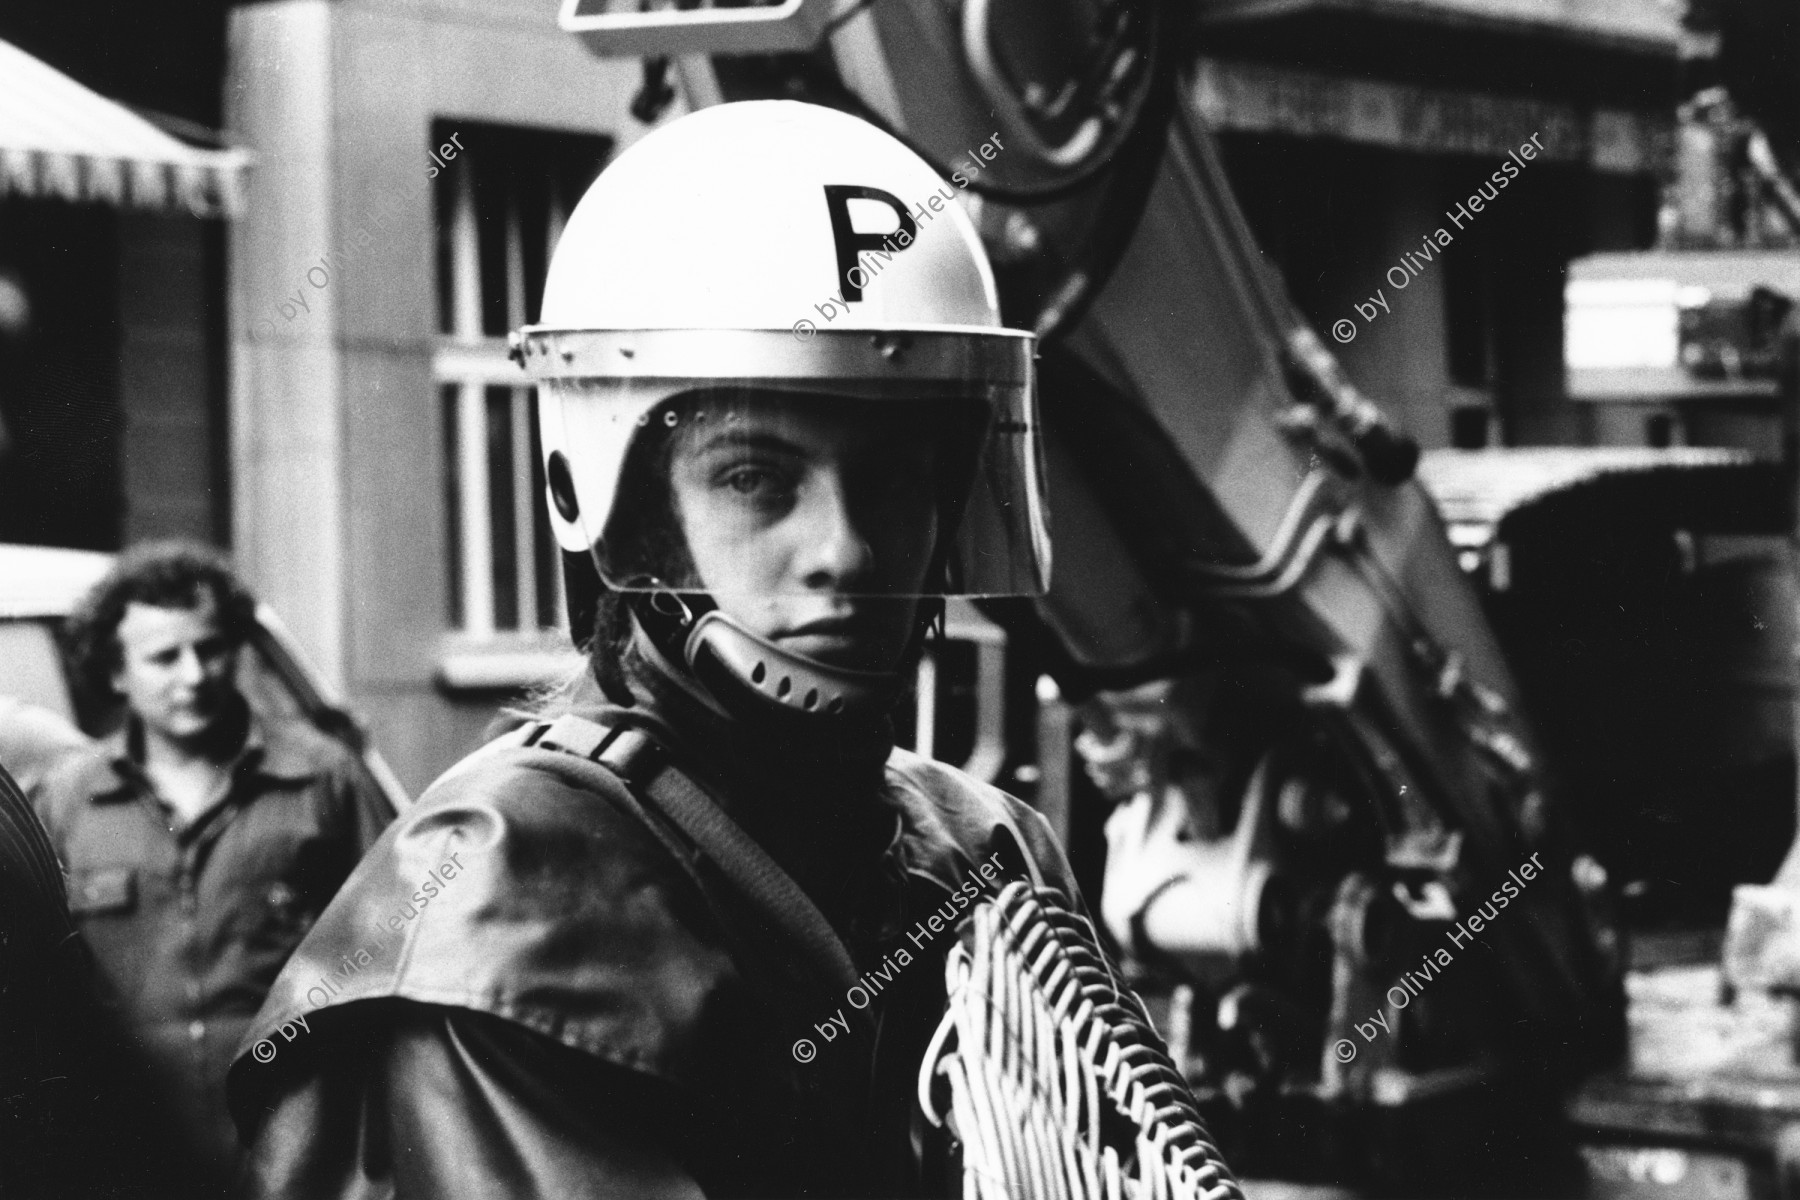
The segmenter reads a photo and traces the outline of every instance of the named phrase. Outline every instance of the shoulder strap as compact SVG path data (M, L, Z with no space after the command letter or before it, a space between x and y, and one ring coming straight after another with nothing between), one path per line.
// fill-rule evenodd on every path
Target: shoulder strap
M841 992L859 980L852 957L829 923L797 883L691 779L675 765L646 731L629 725L613 729L570 713L532 733L525 745L572 754L608 767L625 783L631 795L649 810L635 813L691 874L695 871L694 855L671 841L671 825L736 892L751 902L758 924L778 935L779 942L802 951L802 959ZM727 929L737 923L728 913L716 912ZM697 877L702 892L711 900L714 889Z

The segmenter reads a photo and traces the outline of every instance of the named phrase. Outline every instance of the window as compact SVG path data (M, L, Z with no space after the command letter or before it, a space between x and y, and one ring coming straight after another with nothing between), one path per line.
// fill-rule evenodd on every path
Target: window
M506 353L506 333L538 319L547 264L570 208L603 166L613 147L610 138L441 121L434 126L433 145L442 145L455 133L463 149L435 179L439 332L433 370L439 394L447 529L448 625L472 642L536 639L564 625L558 552L542 506L543 482L532 392Z
M1494 336L1493 288L1486 262L1481 255L1484 246L1477 241L1461 256L1446 254L1444 263L1447 372L1451 384L1464 389L1484 391L1492 388L1494 380Z

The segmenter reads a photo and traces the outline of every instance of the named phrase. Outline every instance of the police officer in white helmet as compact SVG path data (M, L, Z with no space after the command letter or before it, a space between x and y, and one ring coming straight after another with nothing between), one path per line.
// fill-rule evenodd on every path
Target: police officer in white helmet
M519 356L537 383L551 520L573 563L572 608L592 612L591 674L531 723L452 770L383 838L283 972L233 1072L234 1108L251 1150L249 1196L363 1197L943 1195L951 1177L916 1111L918 1065L944 1007L943 961L957 922L983 894L1020 877L1076 892L1063 857L1037 814L996 790L894 747L889 718L947 597L1037 593L1049 567L1029 335L1001 327L989 265L952 189L901 144L857 119L806 104L758 102L706 108L648 136L603 173L572 216L549 270L541 325L523 331Z

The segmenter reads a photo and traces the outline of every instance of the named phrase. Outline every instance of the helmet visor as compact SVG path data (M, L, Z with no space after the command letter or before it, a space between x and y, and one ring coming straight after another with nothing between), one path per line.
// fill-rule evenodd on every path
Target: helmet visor
M751 598L824 593L852 596L1009 596L1041 594L1047 582L1048 548L1037 419L1029 382L790 380L689 380L556 381L565 438L581 503L581 523L603 580L614 590L691 592Z

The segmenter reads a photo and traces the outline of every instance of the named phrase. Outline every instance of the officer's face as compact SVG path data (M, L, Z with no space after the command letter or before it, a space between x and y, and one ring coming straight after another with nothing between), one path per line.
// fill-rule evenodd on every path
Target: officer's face
M116 632L121 651L121 663L113 682L148 730L174 742L190 741L206 734L229 712L235 692L234 678L237 649L224 634L214 600L209 596L196 608L168 608L137 603L129 603Z
M805 656L840 666L878 670L896 667L908 641L938 532L935 443L924 432L936 427L916 405L897 401L852 408L791 398L732 409L702 407L685 420L672 448L670 476L686 542L701 583L725 612L753 631Z

